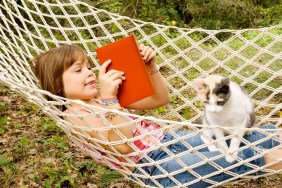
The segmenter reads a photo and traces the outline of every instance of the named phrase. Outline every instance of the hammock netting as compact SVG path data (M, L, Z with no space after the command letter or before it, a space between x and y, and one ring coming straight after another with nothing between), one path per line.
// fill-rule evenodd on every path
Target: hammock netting
M157 182L158 178L166 177L171 179L177 187L188 187L199 181L206 181L213 187L233 181L237 181L247 178L256 178L282 172L268 169L267 166L258 167L248 162L254 159L243 160L237 157L238 162L227 168L222 168L213 161L228 154L224 153L209 160L197 150L207 146L193 147L182 141L194 135L177 136L174 132L179 129L191 129L200 135L202 125L192 123L203 117L203 105L198 101L192 80L215 73L227 76L244 87L249 93L254 103L257 120L254 127L242 130L258 131L266 135L266 139L278 139L277 134L281 133L282 87L282 24L264 28L237 30L213 30L180 28L141 21L98 9L80 1L42 0L23 0L19 1L1 0L0 7L0 82L20 94L28 100L39 106L45 114L52 118L66 133L72 142L89 155L111 167L138 184L145 187L150 187L143 183L142 179L150 179L158 187L163 187ZM128 122L114 126L105 119L106 126L101 128L95 128L85 120L86 115L80 115L69 105L73 103L83 104L79 101L73 101L53 95L40 89L38 81L32 71L29 62L35 55L51 48L65 44L72 44L81 46L98 68L99 65L94 49L127 36L134 32L139 42L151 46L157 53L157 63L170 91L170 101L168 105L150 111L111 111L125 117L134 115ZM138 125L142 120L151 121L159 125L161 129L151 132L143 131L143 135L128 139L117 129L134 123ZM171 141L162 143L150 148L140 152L132 142L157 133L157 131L167 131L175 138ZM188 167L179 158L188 152L192 152L203 160ZM161 148L171 156L159 161L154 161L145 154L149 152ZM165 171L160 164L172 159L176 160L183 168L170 173ZM123 141L109 142L99 132L113 129L123 138ZM218 170L203 177L195 171L196 167L208 163ZM183 142L188 150L175 155L167 149L167 146L176 142ZM123 143L127 143L137 151L123 156L113 146ZM182 185L175 177L180 172L187 171L197 178ZM142 167L154 165L164 173L152 177L144 171ZM84 105L93 115L104 117L102 113L107 113L111 110ZM80 127L73 122L64 120L67 116L78 117L85 121L89 127ZM225 173L231 177L227 180L218 183L209 178L219 173ZM251 170L239 175L230 170L240 164L248 166ZM135 163L127 158L138 154L147 159L147 163ZM273 134L257 127L272 123L277 129ZM262 151L254 145L264 141L260 140L255 143L247 143L240 150L250 147L260 151L263 156L268 151ZM60 109L63 105L73 112L73 114L63 114ZM230 133L225 139L231 138L235 136L230 128L221 128ZM99 139L90 137L88 133L92 131L101 136ZM132 174L132 168L140 169L141 174ZM53 100L48 102L43 95L49 95ZM105 150L101 145L108 145L112 150ZM121 168L117 168L112 163L118 163ZM117 159L121 157L127 160L123 162ZM278 159L272 165L282 160ZM252 174L263 172L256 176ZM243 138L241 142L246 142ZM93 68L94 72L97 68Z

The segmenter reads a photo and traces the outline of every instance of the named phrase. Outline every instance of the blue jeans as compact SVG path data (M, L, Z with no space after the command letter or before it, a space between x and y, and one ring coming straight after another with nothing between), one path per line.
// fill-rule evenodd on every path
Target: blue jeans
M173 159L159 164L167 173L173 173L174 171L183 169L183 167L177 162L180 161L189 167L193 165L195 166L188 170L185 170L172 176L172 178L166 176L155 178L153 177L164 174L156 165L152 165L146 158L141 159L139 163L148 164L142 168L151 178L138 178L147 185L154 187L159 187L150 179L153 178L164 187L172 187L178 185L172 180L174 178L182 184L193 181L195 182L187 187L199 188L214 185L206 181L222 182L233 177L230 173L241 174L250 172L250 175L260 174L264 172L256 170L255 172L251 172L255 168L243 164L233 167L226 172L221 172L214 166L207 162L200 165L195 165L204 160L195 152L190 152L179 157L178 160ZM187 150L191 147L196 147L204 144L199 135L194 131L175 131L180 136L189 134L193 135L185 140L189 148L179 141L166 147L174 154L178 154ZM147 154L152 160L157 161L164 159L171 156L161 148L150 152ZM255 156L259 154L259 152L252 148L246 146L246 149L239 151L237 156L244 160ZM223 170L237 163L238 161L231 163L227 162L223 156L211 161L216 165ZM265 134L255 131L250 135L243 136L249 142L254 142L259 140L265 138ZM202 147L198 152L209 159L220 155L221 153L216 151L212 152L207 149L207 147ZM256 145L259 148L269 149L281 143L270 139L265 141ZM258 156L250 163L258 167L265 165L264 157ZM160 141L163 143L174 140L174 138L171 134L165 133L165 137ZM218 171L218 174L201 179L197 177L197 174L202 177ZM261 129L276 129L274 125L261 126ZM140 170L135 169L132 174L144 174ZM133 175L132 178L137 178ZM245 145L242 143L241 147Z

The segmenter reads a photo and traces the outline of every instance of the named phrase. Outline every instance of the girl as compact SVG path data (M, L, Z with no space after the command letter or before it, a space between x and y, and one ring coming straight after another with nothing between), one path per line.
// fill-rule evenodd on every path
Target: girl
M45 52L34 58L35 66L35 73L39 80L42 88L56 95L71 99L77 99L82 101L87 104L105 108L121 110L122 109L116 97L119 87L126 78L123 72L116 70L106 71L111 62L110 60L106 61L99 69L99 90L97 90L97 81L95 76L91 70L91 65L85 52L79 46L65 45ZM220 152L211 152L205 147L197 151L208 159L213 158L218 158L213 163L207 162L202 163L200 166L185 170L172 176L160 176L156 178L140 178L146 185L167 187L176 186L177 182L182 184L192 182L194 183L190 187L206 187L212 185L210 181L220 182L233 177L229 173L242 174L247 173L253 169L250 165L236 165L227 162L224 157L218 157ZM161 163L157 165L153 165L150 161L158 161L166 158L170 156L164 149L158 148L148 153L146 157L140 155L132 156L127 159L121 158L120 161L129 160L141 164L148 164L141 168L132 169L133 174L146 174L150 177L158 176L164 173L163 169L169 174L182 169L184 163L188 169L193 164L204 162L196 153L191 152L174 159ZM140 52L145 62L154 87L154 94L151 96L125 107L130 109L141 110L156 108L169 102L169 94L164 80L155 63L155 58L156 54L150 47L140 44ZM140 127L146 131L154 131L159 130L159 126L153 123L142 121L139 125L132 124L114 129L101 131L102 137L93 131L88 133L92 138L99 139L105 139L111 142L115 142L122 141L124 137L129 139L141 135ZM150 137L152 139L146 137L140 140L134 141L134 147L126 142L121 142L117 145L111 146L101 144L104 149L118 152L122 155L129 154L137 150L141 151L162 143L168 142L174 139L172 134L160 131ZM275 157L282 158L282 149L273 150L267 155L261 158L260 152L250 147L247 147L238 153L238 158L244 160L255 157L250 163L258 167L272 163ZM204 144L199 135L192 131L175 131L179 136L188 135L192 135L185 140L186 146L180 142L168 145L167 148L174 154L178 154L189 149L187 145L194 147L200 146ZM105 123L97 116L91 114L86 108L81 105L76 104L71 106L78 114L87 115L87 122L91 122L92 128L101 128L106 127ZM109 114L104 117L114 125L129 122L131 117L127 118L116 114ZM252 134L244 137L247 141L252 142L258 141L267 137L263 133L256 131ZM276 146L280 143L271 139L268 139L263 142L255 145L259 148L268 149ZM89 126L79 118L70 118L69 116L68 120L79 126ZM216 165L223 169L235 165L226 172L223 170L215 175L210 176L208 175L217 171ZM278 169L282 168L282 164L278 163L274 165L269 165L269 169ZM274 129L274 126L263 126L262 129ZM202 179L198 178L196 174L207 177ZM74 113L69 110L63 111L68 114ZM182 166L178 161L182 161ZM122 133L122 136L116 132ZM257 170L256 173L262 173Z

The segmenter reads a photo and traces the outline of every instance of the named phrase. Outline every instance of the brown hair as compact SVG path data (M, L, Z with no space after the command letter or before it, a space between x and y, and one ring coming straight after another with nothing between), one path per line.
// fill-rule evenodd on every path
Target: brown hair
M34 71L36 76L40 82L41 89L48 91L53 94L64 97L62 76L65 70L69 68L72 64L78 60L82 60L83 61L88 58L84 50L78 46L72 45L64 45L59 47L51 49L35 57L32 61L35 65L34 66ZM47 98L49 101L50 99L48 96Z

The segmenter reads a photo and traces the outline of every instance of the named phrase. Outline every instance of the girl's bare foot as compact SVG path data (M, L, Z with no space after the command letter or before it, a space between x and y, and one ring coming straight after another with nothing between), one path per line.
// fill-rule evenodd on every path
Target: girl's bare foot
M267 155L266 153L265 160L265 164L267 165L272 163L274 164L267 167L269 169L278 170L282 169L282 145L280 144L281 146L278 148L274 150L269 151ZM280 139L280 143L282 143L282 132L279 133Z
M278 170L282 169L282 148L278 148L278 149L270 151L268 152L270 153L266 154L265 159L265 164L267 165L272 163L274 164L267 167L269 169ZM277 163L275 165L275 162L279 162Z

